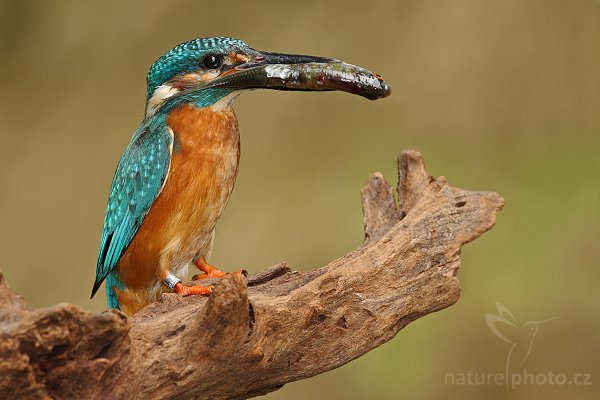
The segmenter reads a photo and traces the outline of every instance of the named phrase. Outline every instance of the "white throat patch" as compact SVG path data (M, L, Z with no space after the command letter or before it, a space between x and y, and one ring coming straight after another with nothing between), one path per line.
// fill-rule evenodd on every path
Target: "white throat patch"
M149 100L147 104L146 113L146 117L153 116L166 100L179 92L179 90L169 85L162 85L157 87L154 91L152 96Z
M180 92L180 90L169 85L163 84L165 85L158 86L153 93L147 104L146 113L146 117L152 117L169 98ZM240 90L231 93L219 100L211 106L211 110L217 112L223 111L229 109L233 101L242 91Z

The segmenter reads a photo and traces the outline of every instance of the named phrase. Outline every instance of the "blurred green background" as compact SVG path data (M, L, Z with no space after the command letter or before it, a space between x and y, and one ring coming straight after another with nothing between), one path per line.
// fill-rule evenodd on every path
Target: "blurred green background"
M350 399L451 398L524 399L595 398L600 392L600 319L598 226L600 219L600 0L320 1L297 2L105 1L0 1L0 71L2 78L0 101L0 264L11 286L37 308L68 301L97 312L104 308L104 293L89 301L107 193L116 163L143 115L146 70L159 55L179 43L195 37L225 35L241 38L258 49L330 56L363 66L383 75L395 90L390 98L375 102L339 93L287 93L264 91L245 94L235 104L243 138L240 175L230 203L221 220L211 261L227 270L245 268L253 272L285 259L295 269L306 270L323 264L358 246L363 239L359 189L376 169L395 182L395 158L402 149L413 148L422 152L432 175L445 175L453 186L501 192L507 202L493 230L464 248L461 272L462 297L455 306L410 324L393 340L341 369L283 387L269 399ZM498 384L448 384L446 374L503 372L509 345L495 337L484 321L484 313L496 313L496 301L506 305L520 323L561 316L541 326L524 367L530 372L589 373L591 385L528 385L509 390Z

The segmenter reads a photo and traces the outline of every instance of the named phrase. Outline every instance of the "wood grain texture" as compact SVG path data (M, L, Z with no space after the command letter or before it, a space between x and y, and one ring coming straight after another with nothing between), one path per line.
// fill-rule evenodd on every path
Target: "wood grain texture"
M457 274L461 246L475 239L494 225L496 213L503 205L503 199L497 193L469 191L452 187L442 178L434 179L427 174L420 153L408 150L399 157L398 206L394 199L394 189L377 173L371 176L362 193L366 239L363 245L350 253L324 266L308 272L293 272L283 263L248 278L242 273L231 274L217 282L210 298L167 294L129 319L116 310L94 314L64 303L47 309L32 310L0 280L0 398L57 399L80 398L177 399L217 399L248 398L276 390L286 383L316 375L349 362L392 338L407 324L423 316L454 304L460 296Z

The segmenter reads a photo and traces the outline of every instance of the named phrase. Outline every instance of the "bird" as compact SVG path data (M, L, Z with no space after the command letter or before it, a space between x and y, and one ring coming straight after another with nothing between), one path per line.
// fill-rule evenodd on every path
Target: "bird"
M521 368L530 356L533 346L533 342L539 330L539 326L559 318L558 316L553 317L542 320L533 320L520 324L507 307L497 301L496 306L498 314L493 314L485 313L484 317L489 328L493 334L501 340L510 344L505 365L505 377L507 389L509 384L509 372L514 368Z
M190 40L169 50L152 64L147 75L147 91L144 117L119 161L110 188L98 254L92 298L105 280L108 308L115 308L131 315L160 298L162 293L173 291L182 295L211 295L212 285L185 285L182 280L192 262L202 273L192 279L222 278L226 274L207 262L215 234L215 226L230 198L238 171L240 155L240 138L237 119L231 104L241 92L262 88L278 90L311 91L343 91L360 95L373 100L390 95L391 87L379 76L359 67L332 58L257 51L241 40L227 37L209 37Z

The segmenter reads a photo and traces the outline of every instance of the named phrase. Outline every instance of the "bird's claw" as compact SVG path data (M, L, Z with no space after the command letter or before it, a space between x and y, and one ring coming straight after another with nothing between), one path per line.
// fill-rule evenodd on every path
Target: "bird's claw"
M207 273L205 273L197 274L192 277L192 280L198 280L212 278L221 278L223 277L227 274L217 269L215 269Z
M220 270L209 264L205 261L204 257L200 257L193 262L199 270L204 273L194 275L191 280L196 280L212 278L220 278L225 277L226 273Z
M175 292L184 296L193 295L211 295L213 288L213 286L199 286L201 285L193 286L186 286L180 282L175 285L174 290Z
M247 278L248 274L247 270L243 269L229 273L230 272L223 272L217 269L215 269L212 271L207 273L197 274L196 274L192 276L192 280L195 281L203 279L216 278L221 278L229 274L241 274L245 276Z

